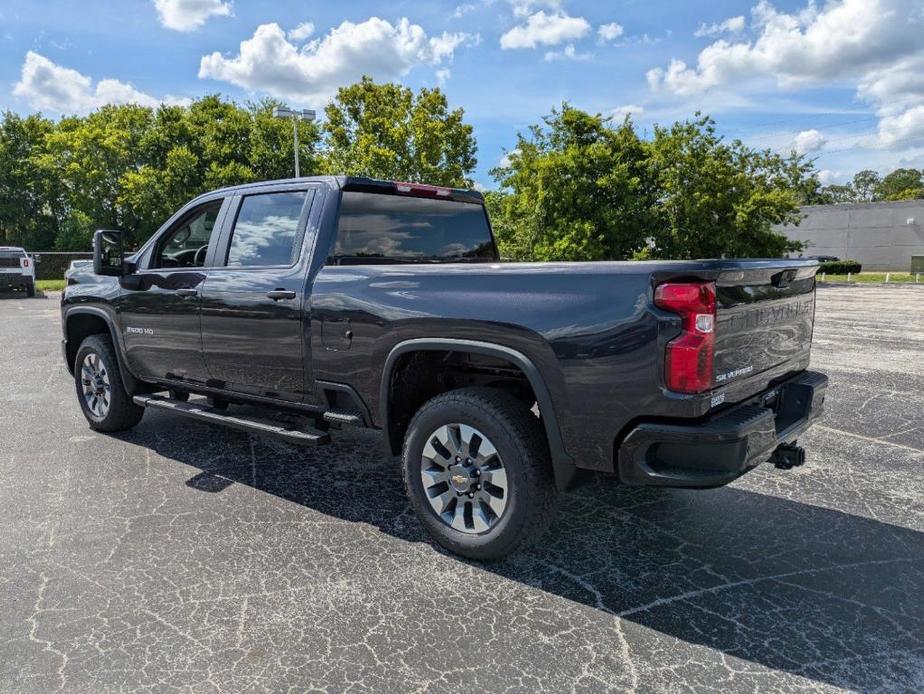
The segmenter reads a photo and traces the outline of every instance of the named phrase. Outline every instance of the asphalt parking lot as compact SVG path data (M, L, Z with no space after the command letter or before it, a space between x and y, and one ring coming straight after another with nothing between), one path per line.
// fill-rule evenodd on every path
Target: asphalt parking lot
M831 376L826 418L803 439L810 461L788 473L764 466L727 488L709 491L636 490L595 483L563 498L546 545L490 567L461 561L431 545L405 502L396 459L385 456L374 432L341 431L332 446L311 451L150 412L133 432L115 437L88 430L60 357L58 300L0 295L0 611L0 692L209 691L665 691L924 690L924 288L820 288L813 365Z

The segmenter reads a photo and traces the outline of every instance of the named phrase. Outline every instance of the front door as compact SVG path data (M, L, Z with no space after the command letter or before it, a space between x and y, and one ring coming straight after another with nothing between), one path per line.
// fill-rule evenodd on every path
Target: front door
M202 290L202 336L205 359L214 386L247 394L299 402L308 400L304 375L303 311L307 276L307 259L301 257L307 219L315 191L302 187L282 186L270 191L237 197L228 216L234 220L218 249L224 256L210 272Z
M153 248L141 262L142 267L122 280L124 292L119 301L121 325L128 363L133 373L147 379L181 381L204 385L209 376L202 356L200 315L201 298L200 291L206 277L206 270L218 239L217 232L224 208L231 200L219 198L195 207L181 217L158 238Z

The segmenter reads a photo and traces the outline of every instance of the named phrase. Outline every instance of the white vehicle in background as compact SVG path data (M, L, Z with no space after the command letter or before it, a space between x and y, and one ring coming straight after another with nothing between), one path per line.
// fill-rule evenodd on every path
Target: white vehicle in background
M72 260L69 265L68 269L66 270L64 275L65 279L68 279L72 273L82 268L92 266L93 262L92 259L79 259L77 260Z
M25 290L28 297L33 297L35 293L35 261L23 248L4 246L0 246L0 290L19 289Z

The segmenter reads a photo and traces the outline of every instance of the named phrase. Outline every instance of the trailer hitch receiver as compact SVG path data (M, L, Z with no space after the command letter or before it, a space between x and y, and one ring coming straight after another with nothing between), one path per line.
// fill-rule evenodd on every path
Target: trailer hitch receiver
M776 468L787 470L797 466L803 465L805 461L805 449L793 443L785 443L778 446L773 452L770 458L770 462L774 464Z

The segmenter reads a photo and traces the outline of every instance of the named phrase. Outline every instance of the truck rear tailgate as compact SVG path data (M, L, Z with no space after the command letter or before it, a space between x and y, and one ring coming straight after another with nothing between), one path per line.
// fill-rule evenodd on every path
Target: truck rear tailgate
M782 260L778 266L723 270L716 280L716 314L714 368L714 388L729 391L729 400L734 402L750 396L766 387L768 378L804 369L808 364L814 322L816 266L793 266Z

